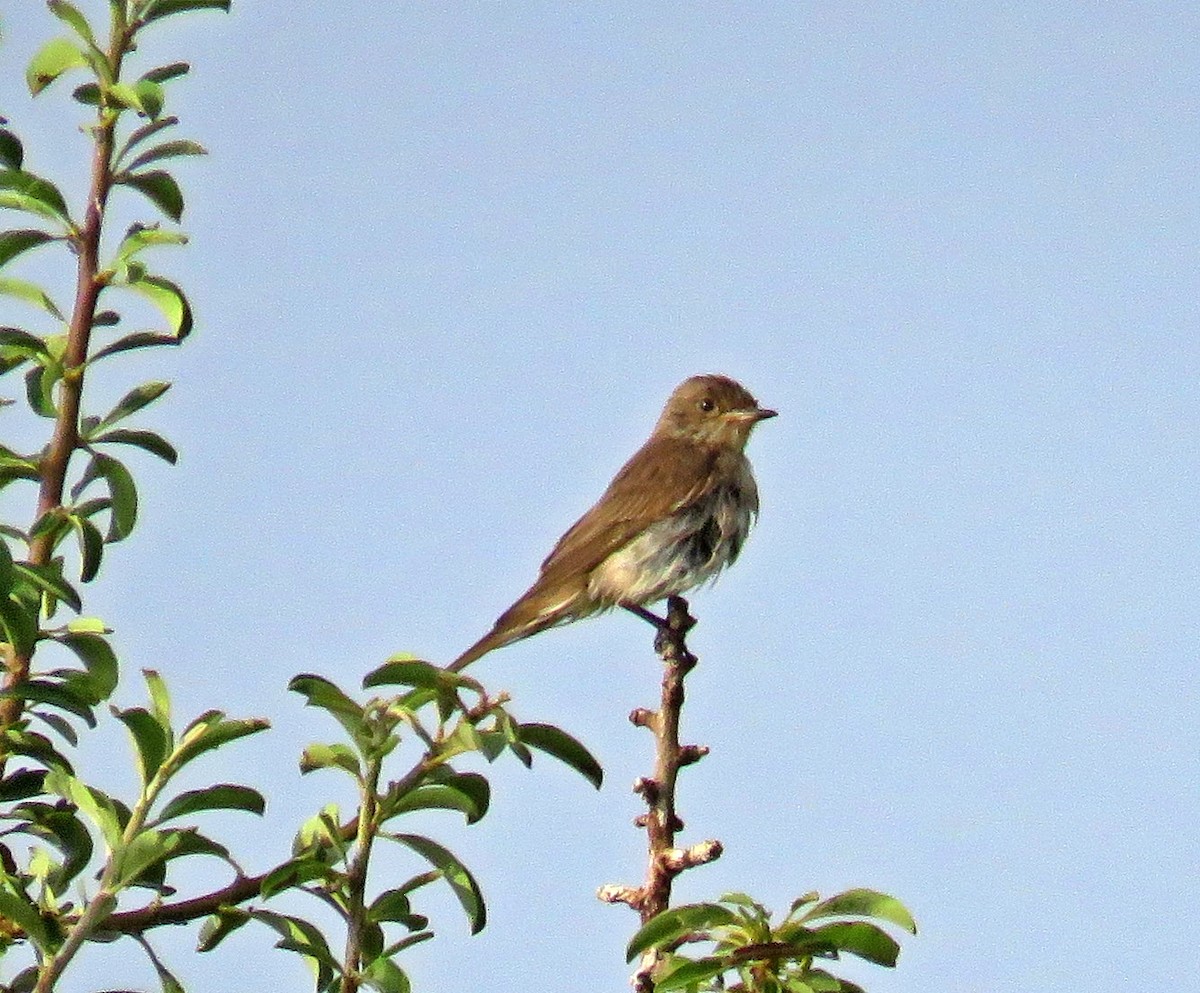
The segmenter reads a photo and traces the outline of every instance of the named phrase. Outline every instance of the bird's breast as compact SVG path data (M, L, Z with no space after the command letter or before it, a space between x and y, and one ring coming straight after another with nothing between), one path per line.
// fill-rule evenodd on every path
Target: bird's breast
M703 497L650 525L625 545L611 554L594 569L589 577L588 590L591 597L608 605L623 603L644 605L694 588L712 579L739 554L752 526L758 507L757 490L747 462L743 458L744 468L739 465Z

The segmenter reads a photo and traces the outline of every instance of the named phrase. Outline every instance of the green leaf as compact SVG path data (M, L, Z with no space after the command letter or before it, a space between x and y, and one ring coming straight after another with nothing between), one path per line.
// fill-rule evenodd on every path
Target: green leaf
M33 229L21 229L0 232L0 266L5 265L14 258L28 250L59 239L44 231Z
M142 331L129 334L100 349L93 353L89 361L94 362L101 358L122 352L139 348L166 345L178 345L182 339L172 334L165 334L147 331Z
M829 923L812 929L810 933L811 938L840 952L848 952L876 964L894 968L899 952L899 946L895 939L875 925L862 921ZM791 943L802 949L807 942L797 939Z
M185 792L175 797L166 805L157 821L161 822L207 810L242 810L261 815L265 812L265 800L259 791L242 785L222 783L204 788Z
M132 187L142 193L170 218L178 223L181 219L184 203L182 193L177 183L169 173L161 170L151 170L147 172L134 174L123 172L114 177L115 183Z
M96 721L91 702L73 689L62 683L55 683L39 679L28 679L12 689L0 690L0 698L15 698L55 707L79 717L90 727L96 727Z
M126 394L121 399L100 422L98 428L108 427L122 420L147 406L165 393L170 388L171 383L163 381L150 381L132 389Z
M178 231L162 230L157 224L145 225L135 223L128 230L116 254L117 261L126 261L148 247L167 245L185 245L188 240L185 234Z
M0 597L0 624L3 628L5 640L23 654L31 652L39 637L39 629L38 620L39 608L37 604L28 604L13 596Z
M44 710L26 710L30 717L44 724L59 735L66 742L73 747L77 747L79 739L73 725L59 714Z
M23 147L19 138L12 132L7 129L0 128L0 165L15 170L20 170L23 164Z
M190 70L190 65L185 62L174 62L162 66L156 67L142 74L141 79L161 83L187 74Z
M548 724L526 723L515 725L519 738L524 744L557 758L586 778L596 789L600 789L603 781L603 770L597 760L577 739L558 728Z
M26 397L31 409L40 416L53 419L58 415L54 402L54 386L61 379L62 371L61 367L57 362L50 361L29 370L25 375Z
M41 795L44 791L44 770L20 769L0 779L0 803L10 804L31 797Z
M123 463L105 454L95 452L80 479L72 489L72 495L77 497L89 483L98 478L103 478L107 483L111 500L111 509L109 530L105 540L112 544L128 537L136 523L137 513L137 490L132 475Z
M159 770L171 747L169 735L154 717L145 708L131 708L122 710L112 707L113 715L125 724L133 739L138 755L140 775L143 785L148 784Z
M738 923L738 917L734 912L718 904L700 903L668 909L657 915L648 922L633 936L626 949L627 961L631 961L647 949L664 946L690 933Z
M72 803L94 824L99 828L110 851L116 852L122 845L122 825L112 799L102 792L91 787L58 767L47 773L45 783L47 790L57 794Z
M160 115L164 100L164 95L161 84L143 77L132 84L114 83L104 90L109 104L115 104L134 111L153 120ZM125 182L124 178L117 176L115 182Z
M472 933L478 933L486 925L486 911L481 892L474 878L462 863L449 850L427 838L418 835L389 833L384 835L408 847L424 857L439 870L450 886L468 918Z
M157 456L170 464L176 464L178 457L177 450L164 438L155 432L143 430L116 429L90 439L93 444L117 443L132 445Z
M228 12L230 5L230 0L157 0L150 4L141 19L144 24L166 17L181 13L206 9L214 9Z
M171 708L169 695L165 682L157 671L149 669L142 669L143 676L146 682L151 704L151 712L155 719L170 736L171 733Z
M445 783L425 783L394 797L389 792L381 806L381 815L385 820L403 813L424 809L440 809L455 810L464 814L468 824L478 822L487 811L489 795L487 780L476 774L463 774L454 781ZM483 785L482 798L478 786L479 782ZM460 780L470 784L463 789ZM472 780L467 779L468 775L474 775Z
M46 292L40 286L25 280L8 277L0 277L0 294L16 297L35 307L43 310L60 320L64 320L62 312Z
M137 146L156 134L179 123L178 118L174 117L160 117L159 119L141 126L131 133L114 158L114 163L119 163Z
M228 719L219 711L213 710L205 713L188 725L180 737L180 744L176 752L177 763L181 767L205 752L218 748L239 738L260 732L269 727L269 722L261 718L239 719Z
M11 353L39 361L52 360L50 353L43 339L20 328L4 327L0 330L0 348L4 349L6 353Z
M17 573L36 588L49 595L68 604L78 613L83 608L78 594L70 584L66 582L57 566L53 565L38 566L27 563L14 563L14 568Z
M394 657L367 675L362 682L365 689L383 685L399 685L435 689L473 684L479 686L475 681L446 671L425 661L406 655Z
M68 209L61 193L55 185L47 180L28 172L6 169L0 171L0 206L36 214L68 226L71 222Z
M66 0L48 0L47 5L53 14L65 23L72 27L84 42L91 46L96 48L96 40L90 25L84 15L71 3Z
M340 974L340 968L321 932L311 923L295 916L285 915L262 909L251 910L252 917L270 926L283 937L276 947L296 952L308 958L317 971L316 986L318 990L327 989L335 975Z
M137 156L127 167L127 171L132 171L152 162L175 157L188 156L200 156L208 154L207 150L198 143L188 140L172 140L156 146Z
M84 664L87 670L90 685L97 695L96 702L108 698L116 688L118 677L118 662L114 651L106 639L97 633L69 632L54 636L56 640L74 652Z
M863 888L856 888L831 897L808 910L799 920L812 921L824 918L839 916L869 917L888 921L916 935L916 923L907 909L895 898L880 892Z
M76 68L88 68L90 64L89 60L76 44L63 36L46 42L31 58L26 71L26 81L31 94L35 96L66 72Z
M288 889L295 888L316 879L325 880L336 886L340 873L321 859L305 853L287 861L266 874L260 886L260 892L262 899L266 900Z
M386 957L378 957L363 971L363 980L366 985L383 993L410 993L411 987L410 981L404 972Z
M146 275L139 279L131 281L124 285L147 298L164 314L177 338L182 339L190 333L193 325L193 316L186 297L177 285L163 277Z
M25 756L50 768L61 769L68 773L73 773L73 768L69 760L58 751L47 737L36 732L12 728L0 732L0 737L4 748L9 754Z
M98 573L102 561L104 540L100 531L89 519L72 513L67 519L75 530L78 540L81 560L80 577L81 582L90 582Z
M306 705L324 709L338 720L355 741L362 741L368 737L363 708L349 697L333 683L321 676L310 674L302 674L293 678L288 685L288 689L306 697Z
M6 597L12 588L16 578L11 552L6 541L0 538L0 597Z
M424 926L422 916L413 914L407 890L397 888L385 891L375 899L367 910L367 920L374 922L395 922L404 924L412 930L418 930ZM416 928L411 926L417 924Z
M358 759L353 750L344 744L338 743L329 744L315 743L308 746L302 754L299 765L301 773L305 774L323 768L341 768L361 781L362 771Z
M179 837L171 833L148 829L140 832L129 843L118 850L115 862L115 886L122 887L128 885L137 879L158 863L166 860L171 852L179 844Z
M72 93L72 97L78 102L87 106L98 107L101 102L102 92L99 85L93 82L89 82L80 85L75 88Z
M58 943L53 940L38 908L23 890L16 887L15 883L6 880L0 887L0 918L5 918L16 923L26 934L43 955L49 956L56 950Z
M681 959L678 964L665 970L655 977L654 988L655 993L686 988L713 978L728 970L730 966L725 958L709 956L693 960Z
M241 927L252 918L249 912L233 906L222 906L205 922L200 931L197 950L201 952L210 951L217 947L223 939Z

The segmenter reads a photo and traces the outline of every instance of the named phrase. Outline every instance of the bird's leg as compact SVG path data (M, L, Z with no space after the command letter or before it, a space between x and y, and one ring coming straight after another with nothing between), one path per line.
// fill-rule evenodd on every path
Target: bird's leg
M620 603L623 608L651 624L658 629L661 630L667 627L668 623L667 619L660 617L647 609L637 604Z

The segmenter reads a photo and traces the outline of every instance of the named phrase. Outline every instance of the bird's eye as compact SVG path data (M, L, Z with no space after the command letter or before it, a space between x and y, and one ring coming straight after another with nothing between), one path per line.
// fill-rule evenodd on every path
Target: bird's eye
M698 406L701 411L707 413L713 411L715 407L714 401L712 399L705 397L698 402Z

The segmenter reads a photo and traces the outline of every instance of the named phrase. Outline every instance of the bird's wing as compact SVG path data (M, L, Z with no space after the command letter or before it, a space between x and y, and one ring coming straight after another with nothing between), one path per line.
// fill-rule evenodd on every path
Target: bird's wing
M651 438L622 468L598 502L564 534L542 565L539 585L558 576L586 574L648 527L701 497L712 487L714 453L695 443L671 438Z

